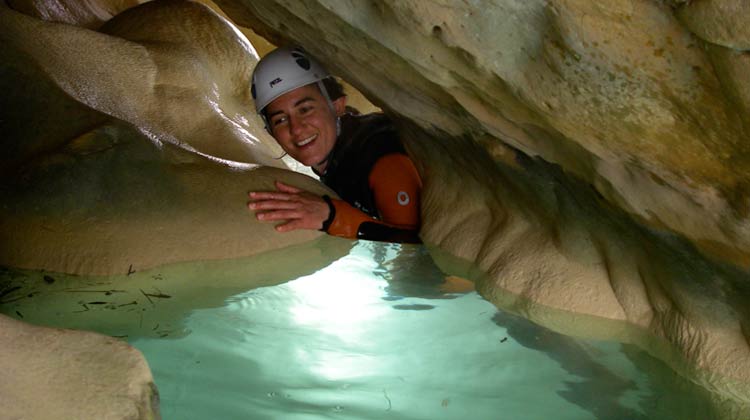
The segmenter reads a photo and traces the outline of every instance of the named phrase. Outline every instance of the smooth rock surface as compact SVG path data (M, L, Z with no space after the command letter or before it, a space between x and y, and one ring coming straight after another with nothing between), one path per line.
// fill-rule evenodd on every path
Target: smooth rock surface
M150 420L159 418L159 397L148 366L140 351L117 339L90 332L39 327L21 322L0 314L0 371L2 375L0 382L0 403L2 410L0 417L5 419L46 420L51 418L68 419L109 419Z
M714 0L710 1L684 1L677 5L677 15L689 30L702 39L711 43L737 50L750 50L750 28L747 24L750 19L750 3L743 0Z
M649 225L678 232L715 258L750 268L750 133L744 96L735 94L735 86L748 84L742 73L727 71L719 74L702 41L683 25L669 5L652 1L616 0L593 2L578 0L497 1L491 6L469 3L451 5L427 4L421 1L388 1L349 3L322 0L315 3L230 1L217 1L234 20L280 42L298 42L332 65L341 76L366 93L373 102L429 128L434 126L452 134L487 135L532 155L538 155L594 185L605 198ZM724 27L743 31L744 5L741 12L721 21ZM720 27L718 23L695 19L698 27ZM699 4L743 2L693 2Z
M7 245L0 253L2 264L23 268L41 268L56 272L103 275L122 274L166 264L190 261L240 258L311 240L322 234L314 231L298 231L285 235L274 234L273 224L259 222L246 207L248 190L274 190L273 182L278 179L320 194L333 193L306 175L276 168L234 169L170 145L158 148L132 127L119 123L100 127L82 136L58 151L27 165L16 182L0 187L4 197L13 197L0 208L0 236Z
M239 258L315 239L319 232L299 232L283 236L273 234L272 225L259 223L246 209L247 191L271 189L275 178L321 193L327 190L307 176L272 167L285 165L275 158L282 153L261 129L245 87L257 57L245 38L205 6L174 1L170 6L183 12L155 14L149 22L125 16L109 23L108 30L124 36L107 35L84 28L38 20L0 6L2 97L2 205L0 209L0 264L58 272L123 276L171 263ZM142 355L118 340L90 333L42 328L3 317L0 321L1 418L158 419L157 391ZM192 32L168 31L158 19L189 21ZM5 302L7 289L3 288L3 312L22 317ZM152 39L144 40L139 29L151 28ZM205 43L196 46L194 33L204 34Z
M746 303L748 298L747 273L737 268L712 262L682 238L639 226L622 211L607 206L597 194L585 185L567 177L559 169L539 159L531 159L508 148L505 161L493 160L481 147L467 138L456 138L439 145L434 142L437 138L406 127L407 141L413 154L424 166L420 167L425 181L423 212L426 222L420 236L442 251L475 263L484 275L456 271L454 265L437 260L446 272L477 279L477 288L483 296L504 310L519 314L555 331L571 335L635 343L664 361L677 371L715 393L718 409L725 418L742 418L750 413L750 384L746 378L750 368L750 357L744 325L750 316Z
M712 392L725 419L750 417L750 349L748 345L750 286L750 98L744 2L530 0L447 4L417 1L305 2L218 1L230 18L277 43L295 42L303 45L400 122L404 138L425 182L422 236L429 245L477 265L483 274L474 277L484 298L559 332L634 342ZM44 22L0 7L3 73L9 93L2 103L23 105L9 112L13 130L0 144L9 154L0 227L1 264L87 274L120 274L168 263L205 259L237 258L314 239L319 232L276 235L269 225L257 223L244 207L246 190L269 187L277 177L321 193L324 189L305 176L275 169L248 170L256 163L279 165L277 149L254 118L246 86L255 57L243 36L206 7L194 3L165 1L128 10L95 32L82 27L100 27L85 20L77 27ZM115 10L118 5L104 1L92 9ZM50 17L42 2L35 15L67 23ZM447 272L457 268L441 259Z
M198 2L168 2L147 3L136 10L122 13L101 28L104 33L69 25L47 23L21 14L0 6L0 23L3 28L0 38L4 43L3 60L30 60L44 76L71 98L99 112L132 124L156 143L170 143L214 159L227 160L248 165L255 164L283 167L279 160L274 159L282 154L280 148L266 137L259 137L253 132L262 132L262 124L252 111L252 99L247 87L257 55L247 39L225 20Z

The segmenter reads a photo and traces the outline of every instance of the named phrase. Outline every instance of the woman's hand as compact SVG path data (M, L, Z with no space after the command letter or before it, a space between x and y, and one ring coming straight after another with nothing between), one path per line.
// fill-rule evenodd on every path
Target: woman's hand
M324 221L328 218L330 210L328 204L319 196L286 184L276 181L275 185L278 191L272 192L249 192L250 201L247 208L256 212L256 218L261 221L286 221L274 228L279 232L286 232L299 229L307 229L318 230L322 228Z

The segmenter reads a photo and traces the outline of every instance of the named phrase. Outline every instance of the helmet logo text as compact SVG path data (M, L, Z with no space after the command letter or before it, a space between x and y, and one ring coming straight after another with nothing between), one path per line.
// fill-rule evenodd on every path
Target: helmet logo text
M281 78L277 78L273 80L269 83L270 85L270 87L272 87L281 82L282 82L282 80Z

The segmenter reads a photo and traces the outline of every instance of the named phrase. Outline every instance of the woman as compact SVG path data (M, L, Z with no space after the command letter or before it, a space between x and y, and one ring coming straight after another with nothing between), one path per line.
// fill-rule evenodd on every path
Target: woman
M407 155L391 122L382 114L357 115L346 112L346 98L340 84L301 48L281 47L266 55L258 64L253 74L252 91L257 111L266 123L266 128L286 153L314 171L324 183L338 194L342 200L316 195L276 181L277 192L251 192L248 207L256 212L256 217L263 221L285 221L275 228L281 233L297 229L319 229L336 236L396 242L419 243L421 180L413 163Z

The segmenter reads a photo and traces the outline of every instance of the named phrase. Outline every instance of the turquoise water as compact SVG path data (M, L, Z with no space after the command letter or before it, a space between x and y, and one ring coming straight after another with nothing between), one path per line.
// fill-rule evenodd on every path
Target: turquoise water
M432 262L424 248L359 241L346 256L315 272L276 286L262 287L235 294L216 307L191 310L181 321L179 336L130 335L129 342L143 352L151 366L161 397L161 411L164 419L643 419L712 418L709 402L702 392L641 351L620 343L583 340L562 336L497 309L474 292L443 292L445 277Z

